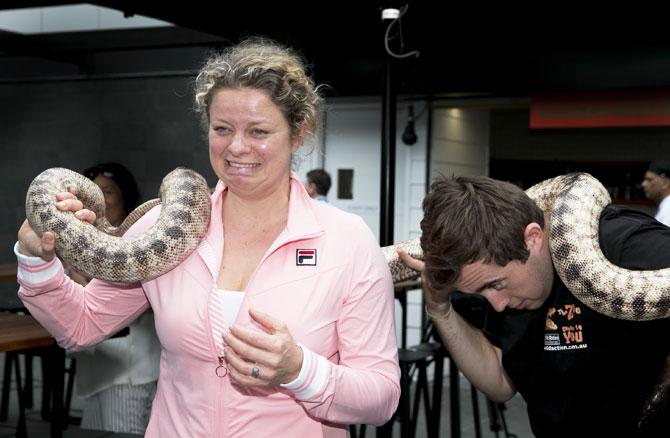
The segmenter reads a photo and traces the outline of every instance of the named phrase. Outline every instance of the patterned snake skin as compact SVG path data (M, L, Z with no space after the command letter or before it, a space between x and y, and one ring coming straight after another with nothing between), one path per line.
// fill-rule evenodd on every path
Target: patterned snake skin
M670 269L650 271L630 271L614 265L606 259L599 247L598 234L600 212L611 201L607 191L597 179L586 173L576 173L545 180L525 191L538 205L541 209L551 214L550 245L554 265L560 277L574 295L593 310L618 319L635 320L650 320L670 317ZM395 282L418 277L418 273L407 267L395 253L395 248L400 247L416 258L422 258L422 253L418 239L383 248Z
M143 204L133 211L118 228L111 227L104 215L105 205L103 194L97 185L83 175L64 168L50 168L38 175L29 186L26 201L26 215L29 222L38 235L50 230L56 234L56 250L58 255L80 272L90 277L116 282L127 283L155 278L175 267L195 249L207 230L210 212L210 196L206 180L194 171L184 168L176 168L164 178L160 190L160 200L156 199ZM76 188L78 197L87 208L95 212L97 217L95 226L75 218L72 213L58 210L54 204L57 193L66 191L72 187ZM162 207L160 215L155 225L139 236L128 238L119 237L146 212L160 203Z

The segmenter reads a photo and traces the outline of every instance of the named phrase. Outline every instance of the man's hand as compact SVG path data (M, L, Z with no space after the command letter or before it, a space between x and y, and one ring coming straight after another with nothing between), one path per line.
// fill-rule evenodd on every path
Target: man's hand
M406 265L415 270L421 272L422 286L424 293L424 299L427 315L433 319L447 319L451 311L451 295L450 291L446 292L439 292L432 288L426 276L425 269L425 262L412 257L400 249L397 251L400 258Z

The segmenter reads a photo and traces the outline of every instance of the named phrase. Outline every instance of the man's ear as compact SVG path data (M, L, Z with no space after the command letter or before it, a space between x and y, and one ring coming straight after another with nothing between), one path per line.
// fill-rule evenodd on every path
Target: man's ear
M537 250L543 245L547 235L539 224L535 222L532 222L525 227L524 232L524 237L526 246L529 251L534 249Z
M670 177L669 177L665 175L661 175L661 184L662 190L666 191L666 190L670 189Z

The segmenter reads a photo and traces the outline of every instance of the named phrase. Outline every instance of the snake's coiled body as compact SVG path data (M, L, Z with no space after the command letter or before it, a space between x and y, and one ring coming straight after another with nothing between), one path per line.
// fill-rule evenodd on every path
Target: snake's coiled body
M601 211L612 201L607 191L598 180L586 173L576 173L546 180L530 188L526 192L550 218L550 247L555 268L567 288L582 302L597 312L619 319L634 320L650 320L670 317L670 269L642 271L634 271L621 268L609 262L600 249L598 228ZM394 247L389 247L384 250L395 281L417 277L417 273L408 268L395 254ZM418 239L395 245L405 248L408 253L417 258L423 258Z
M80 272L90 277L116 282L126 283L152 279L174 268L194 250L206 232L209 223L210 209L210 197L207 184L203 177L190 169L178 168L168 174L163 180L160 191L160 200L152 200L135 209L118 228L111 227L104 215L104 198L98 186L82 175L64 168L50 168L38 175L29 186L26 201L26 214L29 222L38 235L50 230L56 234L56 250L58 255ZM97 217L95 226L77 219L71 213L58 210L55 206L56 193L65 192L70 188L75 188L85 207L95 212ZM142 215L160 202L162 208L157 223L143 234L129 238L119 237Z

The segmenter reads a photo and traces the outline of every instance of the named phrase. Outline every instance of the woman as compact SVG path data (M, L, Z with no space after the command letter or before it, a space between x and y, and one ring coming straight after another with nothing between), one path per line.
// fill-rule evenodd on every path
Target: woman
M128 327L128 332L122 331L123 335L114 337L73 355L76 362L76 385L78 395L84 399L82 413L81 428L139 434L143 434L148 424L159 372L160 346L155 332L152 312L146 311ZM137 207L140 197L136 182L129 170L119 163L101 163L85 170L83 174L99 186L103 194L105 202L105 216L112 226L119 226L130 212ZM90 280L70 268L68 276L84 286Z
M375 238L360 218L311 199L290 167L292 154L317 127L319 97L298 55L270 41L251 39L209 59L196 79L196 106L207 129L211 165L220 180L212 196L212 213L208 232L196 251L175 269L151 281L124 287L94 279L85 289L64 279L57 260L53 256L54 236L47 232L40 240L24 221L16 251L22 271L20 296L30 310L65 348L90 346L152 307L162 348L159 383L146 436L174 437L346 436L346 423L382 424L392 416L400 395L391 275ZM78 218L91 221L95 218L72 194L60 194L59 209L75 211ZM127 234L136 235L149 227L159 215L156 208L139 220Z

